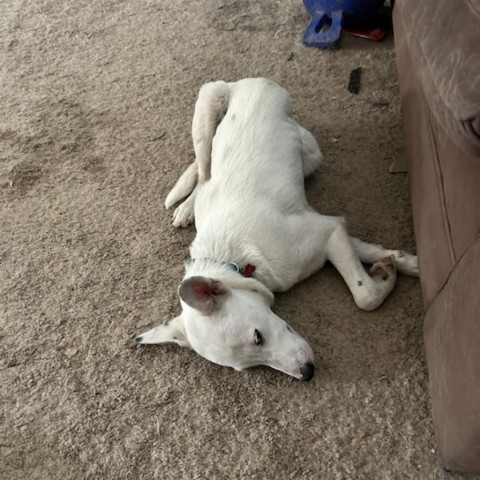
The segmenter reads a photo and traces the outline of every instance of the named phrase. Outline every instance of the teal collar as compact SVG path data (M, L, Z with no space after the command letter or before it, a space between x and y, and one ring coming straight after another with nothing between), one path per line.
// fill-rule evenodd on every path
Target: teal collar
M233 262L226 262L214 260L210 258L204 258L200 259L191 259L185 263L189 266L200 260L205 261L213 262L226 267L235 272L245 277L252 277L256 269L255 265L248 264L244 267L241 267L237 264Z

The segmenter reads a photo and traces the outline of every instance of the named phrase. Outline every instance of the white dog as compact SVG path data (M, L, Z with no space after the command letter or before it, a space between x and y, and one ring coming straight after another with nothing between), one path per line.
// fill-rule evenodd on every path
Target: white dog
M304 177L312 173L321 164L322 156L314 136L291 118L291 101L288 93L272 81L260 78L228 83L222 81L206 84L201 88L195 108L192 130L196 159L186 170L166 199L166 208L188 196L174 213L174 226L186 227L195 219L197 235L190 248L191 259L186 265L186 274L179 288L182 313L177 317L138 336L135 342L144 344L172 342L189 347L210 361L239 370L258 365L266 365L302 380L310 380L314 373L314 354L308 343L271 309L275 292L284 291L317 271L328 260L336 267L346 282L359 308L369 311L377 308L393 288L396 280L396 269L410 275L419 275L416 256L370 244L349 236L341 218L321 215L308 206L304 190ZM369 275L360 262L373 264Z

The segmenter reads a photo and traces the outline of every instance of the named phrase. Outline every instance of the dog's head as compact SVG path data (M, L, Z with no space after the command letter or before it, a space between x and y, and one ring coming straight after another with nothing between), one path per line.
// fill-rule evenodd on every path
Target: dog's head
M272 312L273 294L258 281L235 274L226 277L223 281L201 276L187 277L178 288L182 307L181 315L136 337L135 341L142 344L171 342L190 347L203 357L215 363L240 370L259 365L266 365L302 380L310 380L314 373L314 360L312 350L308 343L283 320Z

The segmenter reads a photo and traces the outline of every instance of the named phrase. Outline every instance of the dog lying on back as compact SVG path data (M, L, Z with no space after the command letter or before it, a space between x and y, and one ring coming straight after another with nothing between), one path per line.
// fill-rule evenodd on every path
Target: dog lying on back
M182 175L166 199L166 209L183 199L174 214L174 226L186 227L195 220L197 235L190 248L191 260L187 263L185 276L178 290L182 309L179 316L136 337L136 342L143 344L173 342L191 348L210 361L239 370L258 365L266 365L302 380L310 380L314 374L314 355L309 343L271 310L275 292L285 291L321 268L328 259L345 279L358 308L371 311L379 306L394 287L397 269L405 274L418 276L417 257L397 250L388 250L349 236L342 218L320 215L307 204L303 179L314 172L321 163L322 156L314 136L293 119L289 94L273 81L258 78L229 83L221 81L205 84L200 90L194 113L192 131L196 159ZM368 275L361 262L373 264Z

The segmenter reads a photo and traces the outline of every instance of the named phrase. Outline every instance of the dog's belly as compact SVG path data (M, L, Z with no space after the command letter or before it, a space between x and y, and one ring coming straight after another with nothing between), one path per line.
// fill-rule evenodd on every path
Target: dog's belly
M304 186L302 158L302 145L298 130L287 117L259 124L235 125L235 121L225 118L217 130L212 147L211 182L219 186L216 192L211 192L217 197L216 201L222 202L240 201L244 203L249 199L259 208L267 202L273 203L285 213L295 212L307 208Z

